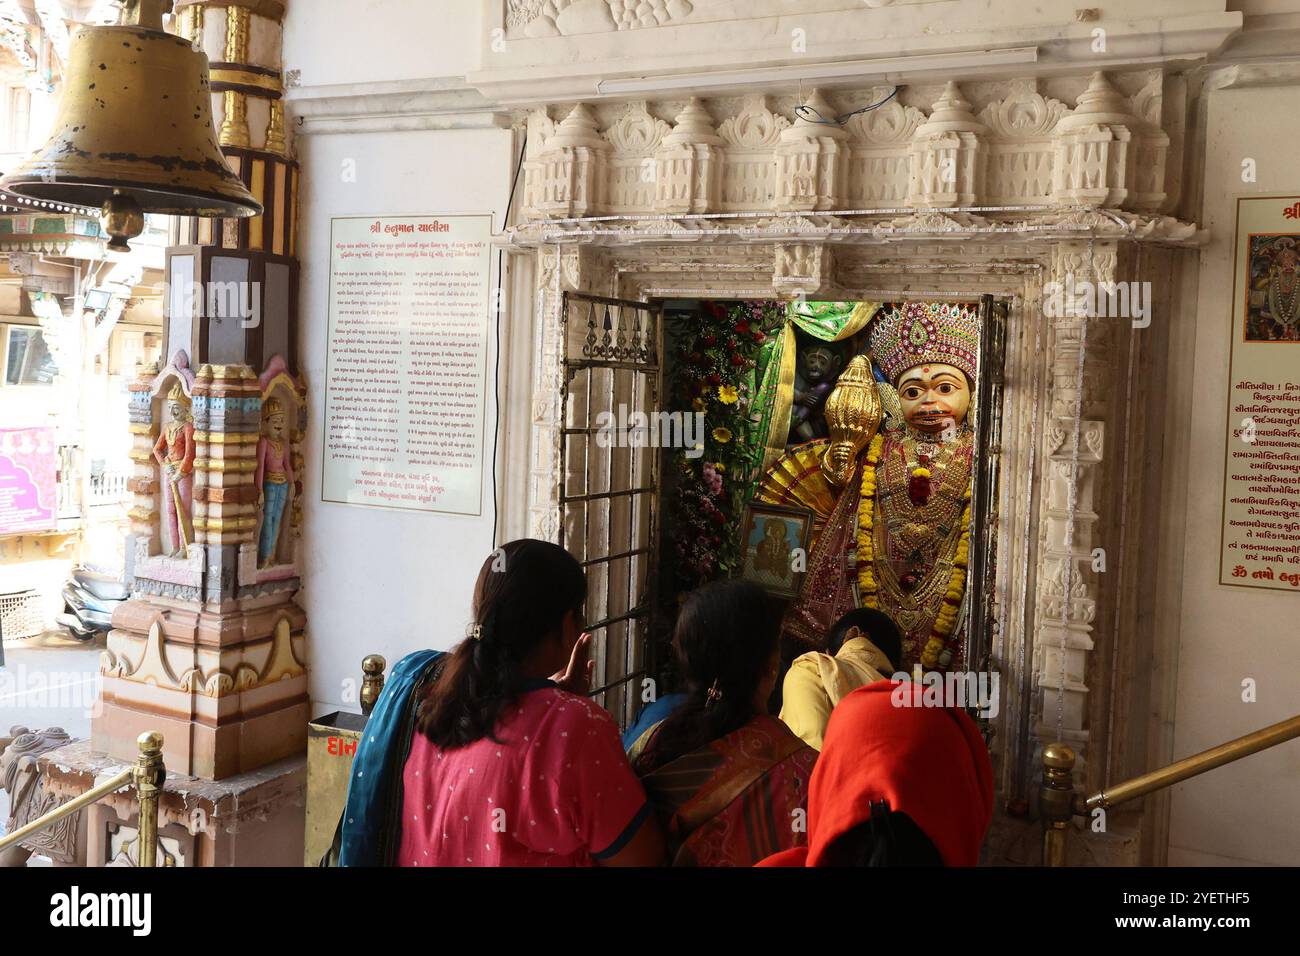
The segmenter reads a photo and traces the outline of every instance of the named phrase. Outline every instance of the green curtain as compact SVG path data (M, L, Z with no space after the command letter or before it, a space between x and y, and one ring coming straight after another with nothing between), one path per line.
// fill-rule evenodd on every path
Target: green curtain
M880 308L881 302L801 302L789 303L782 334L773 336L763 345L755 372L758 383L751 412L751 420L755 422L753 447L756 451L754 480L755 484L784 452L790 426L795 374L796 344L795 327L816 338L828 342L842 341L860 332Z

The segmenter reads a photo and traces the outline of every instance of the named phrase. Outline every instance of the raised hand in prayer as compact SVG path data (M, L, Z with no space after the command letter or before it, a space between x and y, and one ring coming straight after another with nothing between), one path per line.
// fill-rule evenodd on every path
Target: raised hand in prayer
M575 643L566 670L553 674L551 678L562 690L579 695L585 695L589 689L594 663L590 658L591 634L583 632Z

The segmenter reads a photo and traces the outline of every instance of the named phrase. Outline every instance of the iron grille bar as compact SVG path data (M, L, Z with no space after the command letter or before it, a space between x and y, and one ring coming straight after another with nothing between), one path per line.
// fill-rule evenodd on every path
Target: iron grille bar
M656 367L649 363L593 359L584 360L569 360L564 363L566 369L577 370L596 368L605 368L617 370L627 370L641 372L654 372Z
M581 562L585 568L592 565L614 561L635 556L641 554L647 554L651 553L653 549L647 545L636 549L594 558ZM630 585L628 590L629 595L633 589Z
M639 677L646 676L646 670L638 670L608 683L600 687L590 690L586 696L593 697L605 692L615 687L629 682Z
M625 620L639 619L645 616L647 612L647 607L643 605L639 605L629 611L618 615L611 616L599 621L586 624L584 630L591 632Z
M657 492L658 488L651 487L639 487L641 488L624 489L616 491L594 492L582 495L562 496L562 503L583 502L602 499L617 498Z

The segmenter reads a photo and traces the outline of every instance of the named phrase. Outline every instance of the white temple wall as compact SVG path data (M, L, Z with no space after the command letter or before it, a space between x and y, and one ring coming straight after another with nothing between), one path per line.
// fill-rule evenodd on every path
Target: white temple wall
M390 664L419 647L448 648L463 636L474 581L481 561L492 549L492 488L489 464L484 464L483 515L470 517L370 508L321 501L321 444L324 415L330 218L343 215L494 212L498 231L510 184L511 134L505 129L308 135L297 140L302 161L300 355L311 403L304 458L305 585L301 600L311 613L311 695L315 712L356 708L361 659L369 653L381 653ZM484 455L491 461L492 380L490 349ZM347 162L355 162L355 183L340 176Z
M283 54L286 70L299 70L302 87L365 83L396 83L434 77L462 76L476 67L481 45L480 25L484 4L475 0L300 0L288 3L283 40Z
M1185 542L1181 570L1181 607L1172 608L1180 624L1171 760L1181 758L1284 719L1300 710L1300 596L1287 592L1219 586L1218 580L1229 368L1228 337L1233 310L1232 295L1236 196L1244 193L1293 194L1300 188L1293 146L1300 138L1300 84L1218 89L1208 95L1202 222L1212 237L1201 253L1198 303L1194 313L1195 335L1186 462ZM1168 861L1172 865L1295 864L1300 861L1300 823L1294 812L1300 769L1300 747L1287 743L1172 788ZM1257 681L1257 703L1243 703L1241 682L1248 677ZM1242 183L1242 161L1256 160L1258 182ZM1186 353L1172 356L1180 364L1193 357ZM1296 381L1300 381L1300 355L1296 356Z

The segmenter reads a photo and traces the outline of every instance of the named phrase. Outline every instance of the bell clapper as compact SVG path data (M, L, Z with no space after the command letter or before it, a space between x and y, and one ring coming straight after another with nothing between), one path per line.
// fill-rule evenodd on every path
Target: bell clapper
M134 238L142 233L144 225L144 215L139 203L131 196L115 189L112 194L102 205L100 220L101 226L110 236L108 248L117 251L129 251L128 240Z

